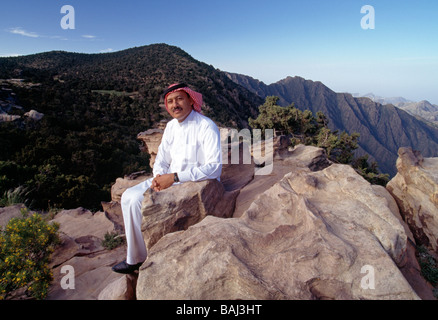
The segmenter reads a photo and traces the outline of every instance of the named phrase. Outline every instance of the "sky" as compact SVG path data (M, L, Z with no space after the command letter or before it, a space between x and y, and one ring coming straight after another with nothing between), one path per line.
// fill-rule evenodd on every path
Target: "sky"
M371 93L385 97L400 96L413 101L427 100L438 105L438 1L434 0L301 0L222 0L186 1L112 0L3 0L0 9L0 57L32 54L56 50L86 53L107 53L155 43L165 43L179 47L196 59L224 71L244 74L270 84L290 76L299 76L309 80L320 81L334 91L364 94ZM70 6L70 10L61 10L65 6Z

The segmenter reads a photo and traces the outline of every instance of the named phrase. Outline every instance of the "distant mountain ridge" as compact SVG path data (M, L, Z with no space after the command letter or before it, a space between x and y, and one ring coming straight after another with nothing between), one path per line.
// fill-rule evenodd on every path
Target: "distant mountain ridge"
M409 103L414 102L402 97L384 97L376 95L372 93L368 93L363 95L357 94L353 94L353 96L357 98L361 97L365 97L369 98L375 102L377 102L384 105L387 104L391 104L395 105L401 103Z
M418 102L399 103L394 105L408 112L413 115L419 116L433 123L438 127L438 105L434 105L429 102L425 100Z
M58 91L52 96L47 94L44 98L51 103L44 103L38 111L50 116L52 112L61 112L57 106L61 98L66 99L73 108L77 97L68 92L78 92L86 94L93 92L128 95L133 98L137 106L144 105L145 110L156 110L163 88L171 83L186 81L195 89L203 93L205 104L204 113L222 125L239 128L248 127L248 117L256 118L259 107L267 96L275 95L279 97L279 104L285 106L294 102L299 109L309 109L314 113L321 111L328 117L330 129L349 132L357 132L361 134L359 154L366 153L378 162L382 172L394 175L398 148L409 147L419 150L426 157L437 157L438 143L438 129L416 117L394 106L377 103L368 98L357 98L347 93L336 93L321 83L297 77L289 77L269 85L248 76L223 72L210 65L196 60L180 48L163 44L155 44L104 54L84 54L59 51L55 51L19 57L0 58L0 79L18 78L33 83L41 83L40 91L47 88ZM162 115L153 114L149 116L151 121L159 121L161 116L167 116L161 109ZM75 110L61 110L70 113ZM51 110L43 109L53 106Z
M376 102L383 104L391 104L406 111L414 116L418 116L424 119L433 123L438 126L438 105L433 104L426 100L416 102L408 100L402 97L394 97L388 98L377 96L372 93L369 93L364 95L353 94L354 97L367 97Z
M279 105L286 106L292 103L301 110L310 109L314 114L318 111L322 111L327 117L329 121L329 127L334 130L345 131L349 133L358 132L360 136L358 154L365 152L379 163L380 170L393 176L396 172L395 167L398 149L402 147L410 147L420 151L428 157L438 157L438 128L392 105L383 105L368 98L356 98L347 93L336 93L320 82L316 82L298 77L288 77L275 83L267 85L260 81L247 76L233 73L227 73L229 78L256 94L264 98L268 96L279 96Z
M102 90L137 93L138 97L147 104L157 104L164 88L170 84L177 82L186 82L193 88L202 92L206 106L204 112L219 122L228 125L242 128L247 126L248 118L257 115L257 107L264 102L260 97L237 85L224 74L210 65L196 60L180 48L164 44L155 44L132 48L116 52L97 54L88 54L59 51L54 51L18 57L0 58L0 79L23 78L27 81L40 82L47 85L55 81L68 83L70 87L91 90Z

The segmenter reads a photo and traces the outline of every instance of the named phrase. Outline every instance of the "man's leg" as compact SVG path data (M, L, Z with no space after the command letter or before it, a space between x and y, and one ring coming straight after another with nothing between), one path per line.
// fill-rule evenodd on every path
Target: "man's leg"
M144 197L143 194L151 185L151 178L133 187L126 189L121 198L121 202L127 245L127 257L126 262L129 266L123 266L123 262L112 269L115 271L125 273L125 269L139 264L146 260L147 252L143 236L141 230L142 217L141 210L141 205Z

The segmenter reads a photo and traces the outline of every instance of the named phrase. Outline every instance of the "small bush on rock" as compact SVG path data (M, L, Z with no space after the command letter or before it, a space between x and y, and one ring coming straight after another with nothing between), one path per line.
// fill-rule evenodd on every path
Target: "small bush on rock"
M10 220L4 230L0 230L0 300L5 299L15 291L19 289L23 290L25 297L37 299L44 299L47 295L49 285L52 279L52 273L48 265L51 253L53 253L55 246L60 242L58 233L59 225L55 224L50 224L39 214L35 214L29 215L28 209L22 210L23 218L14 218Z
M102 246L108 250L111 250L118 247L119 246L124 244L125 242L124 238L116 233L111 233L107 232L104 237L104 239L102 242Z

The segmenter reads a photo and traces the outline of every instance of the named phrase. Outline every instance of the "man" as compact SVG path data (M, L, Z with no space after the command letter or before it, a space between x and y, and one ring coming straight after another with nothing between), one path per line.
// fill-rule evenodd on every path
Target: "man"
M126 274L137 270L147 257L147 252L141 229L142 218L141 207L144 193L149 187L158 192L166 189L175 184L191 181L200 181L210 179L220 179L222 167L222 160L219 130L212 120L201 114L202 98L201 94L192 90L185 84L175 84L168 87L163 93L166 109L173 118L166 126L154 165L153 172L154 177L126 190L122 195L121 202L127 242L127 259L113 267L113 271Z

